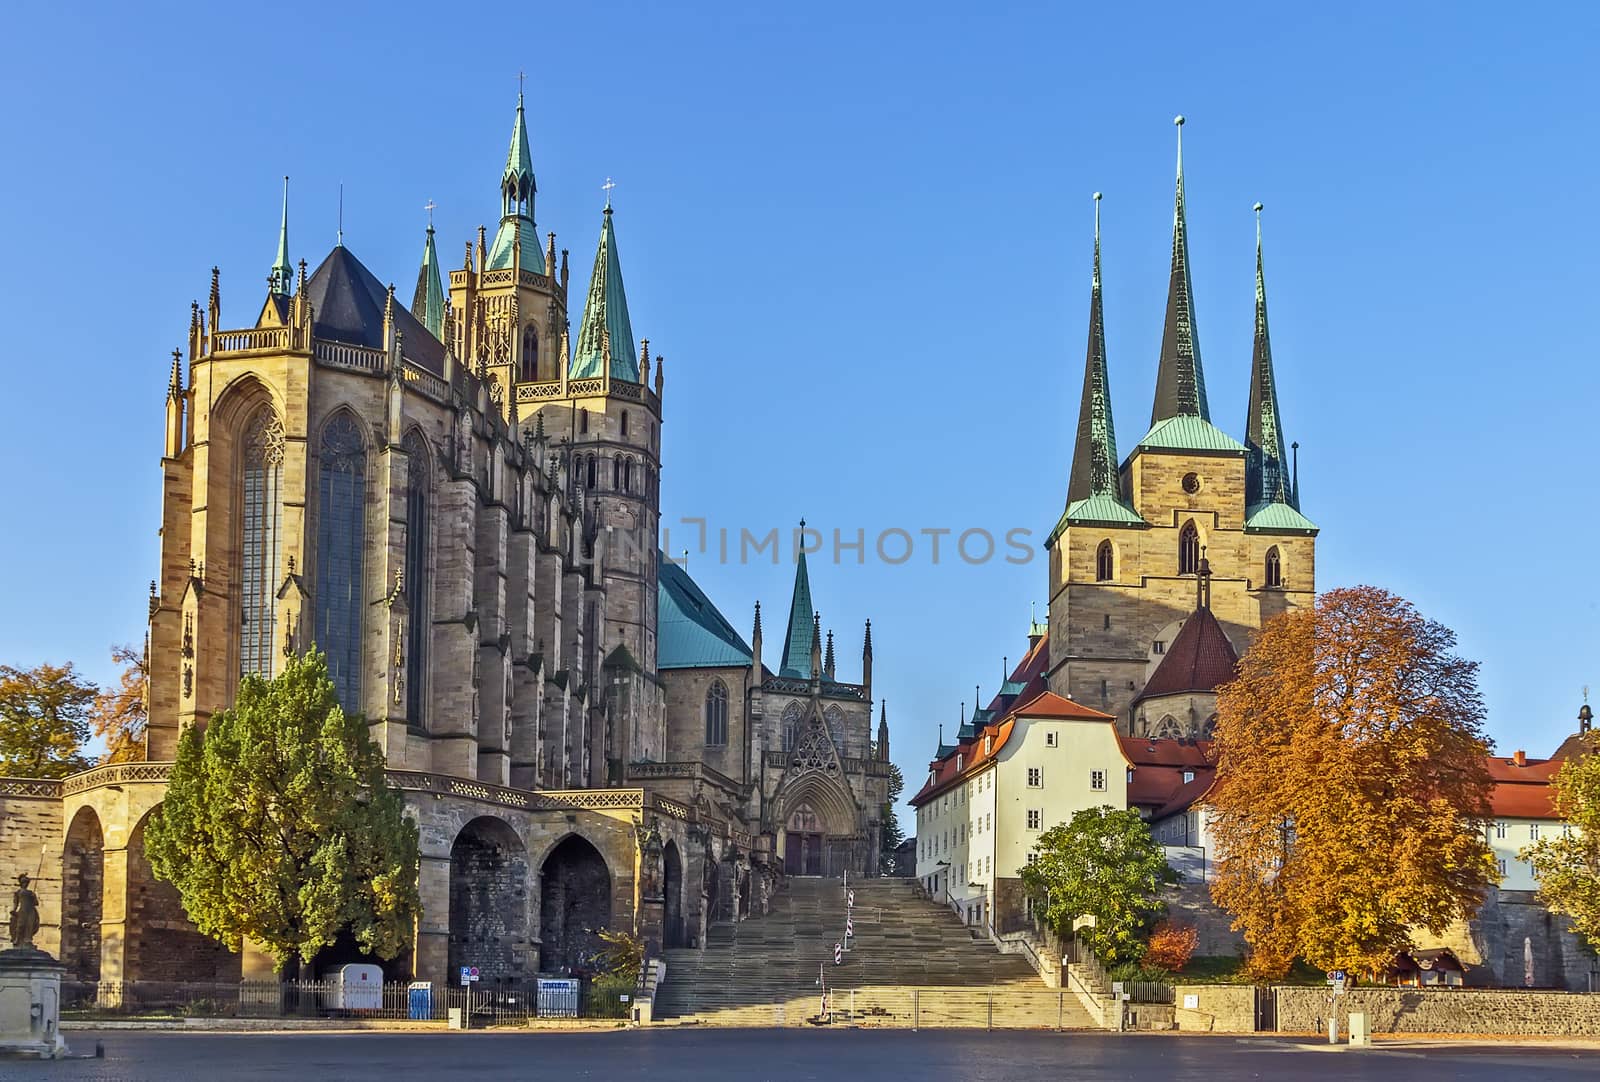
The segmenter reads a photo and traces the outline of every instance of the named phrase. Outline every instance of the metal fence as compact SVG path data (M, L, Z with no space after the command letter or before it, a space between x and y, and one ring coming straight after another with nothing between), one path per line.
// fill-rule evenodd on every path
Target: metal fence
M381 1020L448 1021L454 1008L468 1025L523 1024L534 1019L628 1019L634 988L583 981L543 981L489 982L468 988L390 982L379 985L345 985L332 980L280 982L62 982L62 1008L67 1017L157 1016L207 1018L329 1018Z

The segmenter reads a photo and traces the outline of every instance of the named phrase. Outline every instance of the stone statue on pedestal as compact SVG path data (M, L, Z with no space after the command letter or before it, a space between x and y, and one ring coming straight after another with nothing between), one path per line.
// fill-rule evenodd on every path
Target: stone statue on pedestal
M13 948L33 948L34 938L40 926L37 895L29 888L30 878L24 873L17 876L18 888L13 892L12 908L9 921L10 940Z

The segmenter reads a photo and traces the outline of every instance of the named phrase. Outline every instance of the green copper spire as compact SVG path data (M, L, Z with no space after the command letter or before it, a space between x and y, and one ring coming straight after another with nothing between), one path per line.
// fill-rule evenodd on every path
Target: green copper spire
M1087 352L1077 434L1067 496L1067 507L1063 521L1105 522L1143 525L1143 521L1126 503L1122 490L1112 412L1104 331L1101 279L1100 210L1101 193L1096 192L1093 266Z
M523 95L520 89L511 141L501 183L502 205L502 218L489 253L486 269L500 269L512 267L520 246L520 263L525 269L541 272L544 264L534 219L534 205L536 186L526 125Z
M811 659L814 639L815 619L804 548L798 552L796 573L779 676L808 680L811 673ZM800 530L804 532L804 519Z
M411 308L412 314L442 343L444 335L444 294L431 217L434 204L430 201L427 205L430 217L426 233L425 246Z
M1286 467L1286 443L1282 428L1270 343L1264 282L1260 215L1263 205L1255 203L1257 239L1256 256L1254 343L1245 442L1247 449L1246 500L1247 506L1265 503L1297 503L1292 497Z
M635 383L639 382L638 356L629 317L613 224L613 213L608 197L588 295L569 374L572 379L600 377L605 370L605 358L609 351L611 378Z
M283 199L279 241L276 259L270 271L270 292L273 296L288 297L291 291L292 269L289 262L287 238L287 191L289 177L284 176Z
M1179 131L1174 223L1169 291L1151 424L1152 429L1162 420L1179 415L1195 416L1209 423L1209 414L1199 347L1191 284L1187 238L1181 134L1184 117L1174 118Z

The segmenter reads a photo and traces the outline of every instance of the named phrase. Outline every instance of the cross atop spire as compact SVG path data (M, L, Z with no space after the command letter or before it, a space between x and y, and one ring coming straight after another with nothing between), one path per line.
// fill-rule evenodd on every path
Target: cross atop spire
M269 289L272 296L285 297L290 296L293 271L289 261L287 238L287 197L289 176L283 177L283 192L282 213L277 254L269 276Z
M1188 415L1210 421L1204 381L1193 300L1188 251L1181 133L1185 118L1179 115L1174 122L1178 129L1178 146L1174 221L1169 290L1151 426L1173 416Z

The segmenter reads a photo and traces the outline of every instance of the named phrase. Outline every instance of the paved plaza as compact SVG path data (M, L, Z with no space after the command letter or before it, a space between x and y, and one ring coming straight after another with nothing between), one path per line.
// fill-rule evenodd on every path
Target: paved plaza
M205 1079L395 1080L401 1078L501 1078L530 1077L665 1082L738 1077L742 1081L919 1078L991 1080L1112 1079L1236 1080L1257 1078L1458 1080L1575 1079L1600 1075L1600 1050L1478 1043L1467 1045L1409 1042L1389 1048L1331 1051L1286 1039L1031 1032L715 1030L670 1029L620 1032L432 1034L401 1033L224 1035L173 1032L71 1031L68 1035L76 1052L91 1051L97 1038L105 1044L105 1058L48 1064L0 1062L0 1079L97 1080L135 1082Z

